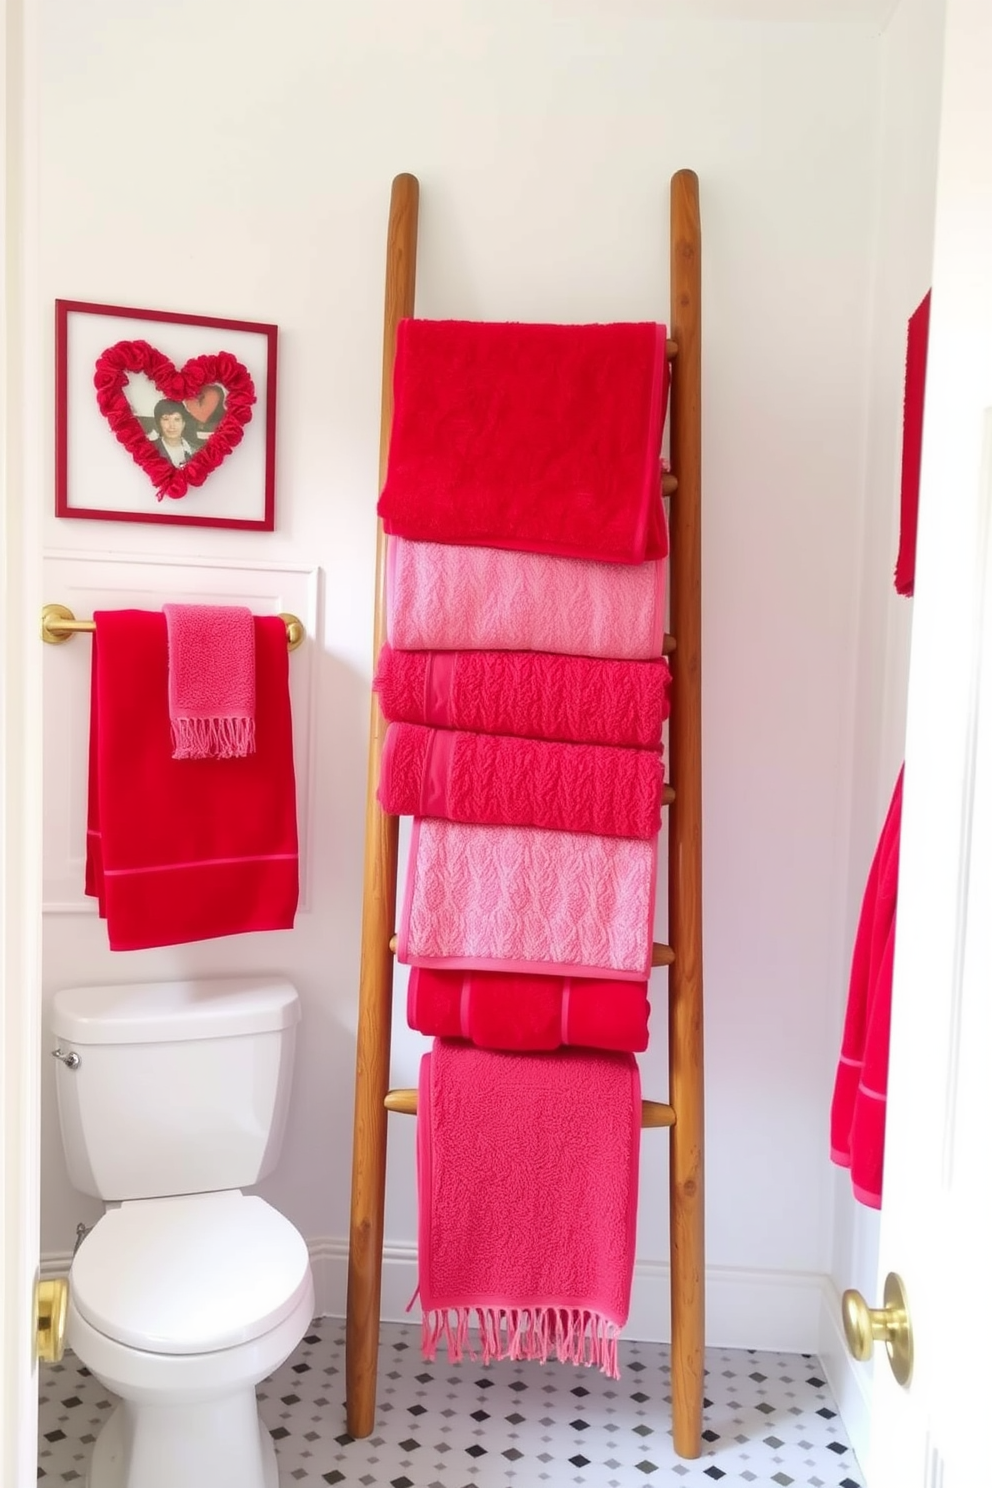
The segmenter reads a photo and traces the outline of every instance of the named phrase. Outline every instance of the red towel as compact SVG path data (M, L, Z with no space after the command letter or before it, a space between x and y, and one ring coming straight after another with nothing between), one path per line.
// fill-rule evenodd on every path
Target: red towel
M392 723L386 732L377 797L387 813L491 825L528 826L646 840L656 836L660 828L663 771L659 752L566 743L431 728L409 723Z
M460 651L449 652L399 651L385 643L381 650L374 684L385 719L484 733L659 750L663 724L669 713L670 672L665 660L628 662L534 652Z
M905 376L899 544L895 573L895 587L900 595L911 596L914 591L917 530L930 306L930 291L909 319Z
M845 1024L831 1110L831 1156L835 1163L850 1168L854 1194L864 1205L881 1208L889 1044L903 777L900 771L867 880L854 946Z
M633 1055L574 1050L553 1053L495 1053L438 1039L421 1063L417 1126L419 1294L423 1310L423 1350L429 1360L443 1341L453 1362L468 1348L471 1357L545 1360L551 1356L617 1377L617 1339L628 1315L634 1258L641 1100L637 1062ZM478 1344L469 1339L474 1321Z
M130 950L195 941L245 932L292 928L298 899L298 847L286 631L279 617L255 617L256 691L256 751L243 759L174 760L170 733L166 620L162 613L139 611L96 612L91 713L86 892L99 899L112 950Z
M668 388L665 327L649 323L582 325L480 323L407 319L399 324L394 375L395 406L386 480L378 506L387 533L447 544L465 544L636 564L668 553L662 509L660 452Z
M564 1045L639 1053L648 1047L648 984L551 976L473 972L455 972L414 966L408 982L407 1015L409 1026L427 1035L466 1039L479 1047L494 1050L549 1051Z

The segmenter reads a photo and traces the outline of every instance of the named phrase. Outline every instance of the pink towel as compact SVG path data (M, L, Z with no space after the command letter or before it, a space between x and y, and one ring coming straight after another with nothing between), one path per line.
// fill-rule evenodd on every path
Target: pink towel
M387 551L387 626L390 645L403 650L456 650L536 651L621 660L648 660L661 656L664 631L666 563L662 560L627 566L494 549L390 539Z
M853 1193L866 1206L881 1208L894 947L895 940L903 775L900 770L867 880L854 946L844 1029L831 1109L831 1156L834 1162L850 1169Z
M168 697L174 759L243 758L255 751L255 637L253 616L249 608L233 606L165 604L168 645Z
M548 1360L598 1367L611 1378L618 1378L617 1341L628 1315L634 1261L641 1103L638 1069L634 1055L573 1050L556 1053L495 1053L438 1040L421 1062L417 1128L419 1297L423 1311L422 1338L425 1357L433 1360L442 1341L454 1363L468 1350L470 1358Z
M394 378L395 405L386 479L378 507L387 533L436 542L479 545L630 564L667 554L660 488L660 458L668 379L664 327L649 323L577 325L483 323L406 319L399 325Z
M482 1048L519 1051L552 1050L565 1045L639 1053L648 1047L648 984L601 979L480 972L456 972L416 966L410 972L407 996L407 1019L410 1027L430 1036L466 1039Z
M618 837L652 838L660 830L663 771L659 752L557 742L430 728L410 723L394 723L387 728L377 797L388 814L446 818L455 822L529 826Z
M402 912L398 934L398 958L407 964L469 969L535 972L644 981L650 973L658 839L646 841L526 827L470 825L428 818L414 819Z
M469 651L399 651L385 643L381 650L374 684L385 719L528 738L658 749L669 710L670 671L665 660L628 662L537 652Z

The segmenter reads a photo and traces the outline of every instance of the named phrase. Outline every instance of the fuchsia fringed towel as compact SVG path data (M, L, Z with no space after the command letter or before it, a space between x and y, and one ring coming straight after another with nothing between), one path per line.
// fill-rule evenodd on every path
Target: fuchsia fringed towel
M668 380L664 327L649 323L578 325L461 322L406 319L399 324L394 376L395 405L386 478L378 506L387 533L426 541L487 546L628 564L667 554L667 536L662 518L660 456Z
M854 1194L864 1205L881 1208L889 1045L903 778L901 769L867 880L854 946L844 1030L831 1110L831 1155L834 1162L850 1169Z
M398 959L409 964L468 969L534 972L643 981L650 975L657 842L524 827L471 825L428 818L414 819L398 942Z
M254 619L257 704L256 750L242 759L174 760L170 732L166 619L159 611L97 612L93 659L86 892L99 899L112 950L132 950L293 926L298 897L297 818L285 624L277 616Z
M550 1054L495 1053L438 1040L421 1062L417 1126L419 1295L423 1313L423 1351L430 1360L443 1342L453 1363L463 1358L557 1360L601 1369L610 1378L618 1378L617 1341L628 1315L634 1261L641 1103L638 1069L634 1055L574 1050Z
M659 560L629 567L529 553L390 538L387 547L387 628L389 644L401 650L477 650L549 652L579 656L642 661L661 657L664 633L666 562Z
M427 1035L466 1039L483 1049L523 1051L553 1050L563 1045L632 1052L643 1052L648 1046L649 1001L647 983L555 976L449 971L415 966L410 973L407 996L408 1026Z
M474 651L445 652L399 651L384 643L380 653L374 685L385 719L484 733L658 750L669 709L670 670L664 660L628 662L537 652Z
M929 291L911 317L908 327L905 378L901 477L899 545L895 573L895 586L899 594L912 597L914 590L917 531L930 307Z
M663 772L659 752L557 742L431 728L396 722L387 728L377 798L390 815L430 816L468 823L529 826L648 840L660 831Z
M174 759L195 759L244 757L255 750L255 667L253 614L247 607L167 604L163 606L167 627L169 679L168 690Z

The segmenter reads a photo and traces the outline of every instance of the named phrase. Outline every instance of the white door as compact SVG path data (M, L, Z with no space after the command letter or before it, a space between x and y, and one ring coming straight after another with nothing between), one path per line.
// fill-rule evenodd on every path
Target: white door
M7 1488L29 1488L37 1479L37 1382L33 1359L33 1288L38 1266L40 923L40 787L41 721L38 642L39 492L25 492L20 432L24 380L22 306L23 167L20 0L0 0L0 74L3 78L1 206L4 243L0 309L3 337L0 359L0 1202L3 1206L0 1251L0 1482Z
M919 533L911 653L879 1291L888 1272L897 1271L905 1284L914 1334L915 1367L908 1389L899 1388L881 1359L876 1360L871 1445L867 1467L868 1488L973 1488L992 1481L992 1459L983 1435L988 1412L985 1282L992 1215L992 5L989 0L948 0Z

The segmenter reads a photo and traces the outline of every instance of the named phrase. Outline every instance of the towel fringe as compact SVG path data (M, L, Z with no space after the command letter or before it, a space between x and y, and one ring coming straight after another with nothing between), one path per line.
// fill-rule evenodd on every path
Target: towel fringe
M609 1378L619 1379L618 1356L619 1327L602 1315L585 1309L545 1307L531 1308L462 1308L425 1311L422 1318L422 1349L425 1359L432 1362L442 1341L452 1363L461 1362L466 1352L471 1361L486 1364L502 1359L546 1362L550 1357L582 1367L596 1367ZM468 1343L473 1317L478 1338L476 1348Z
M255 718L243 717L177 718L170 724L174 759L238 758L255 753Z

